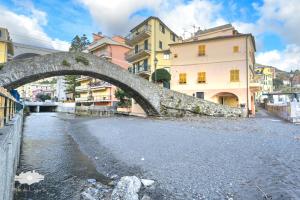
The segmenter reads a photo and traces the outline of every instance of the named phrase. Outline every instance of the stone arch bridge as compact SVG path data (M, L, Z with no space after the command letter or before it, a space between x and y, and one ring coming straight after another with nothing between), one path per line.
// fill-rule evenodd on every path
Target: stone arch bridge
M103 80L112 84L128 92L145 111L148 116L175 116L200 115L235 117L241 115L241 109L233 108L213 103L193 97L163 88L131 73L112 63L90 54L80 53L59 52L51 54L18 60L11 61L0 67L0 86L1 86L7 89L13 89L23 85L37 80L54 76L69 75L84 75Z

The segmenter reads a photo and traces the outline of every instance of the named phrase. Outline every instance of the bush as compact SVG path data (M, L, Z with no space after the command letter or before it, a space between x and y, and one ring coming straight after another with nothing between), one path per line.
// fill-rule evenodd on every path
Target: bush
M89 62L85 57L81 56L77 56L75 59L77 63L81 63L87 66L88 64L89 66Z
M2 70L4 66L4 64L0 64L0 70Z
M62 62L63 67L64 66L70 67L71 65L68 61L64 60Z
M161 69L157 69L156 72L157 82L163 82L161 83L167 82L167 83L171 80L171 76L169 72L166 69L162 68ZM151 78L154 83L155 79L155 72L153 73L152 74Z

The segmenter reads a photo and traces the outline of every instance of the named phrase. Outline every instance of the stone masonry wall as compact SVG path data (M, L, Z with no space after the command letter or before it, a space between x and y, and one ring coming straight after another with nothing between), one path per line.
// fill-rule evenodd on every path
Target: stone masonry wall
M12 200L13 198L14 179L17 168L19 162L20 148L22 131L23 121L23 113L21 112L16 114L15 118L11 121L10 121L8 125L0 129L0 200Z

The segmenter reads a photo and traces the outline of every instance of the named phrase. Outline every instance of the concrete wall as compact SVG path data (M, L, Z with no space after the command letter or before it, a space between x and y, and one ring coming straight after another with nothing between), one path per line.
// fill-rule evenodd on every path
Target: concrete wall
M116 111L117 110L112 107L100 106L77 106L75 110L76 115L87 116L100 117L107 116L111 116L115 115Z
M13 197L14 179L18 163L19 163L19 159L22 130L23 120L23 113L18 113L15 117L10 123L11 125L5 127L0 129L0 134L1 132L0 139L0 200L11 200Z
M298 102L289 102L291 103L283 104L277 104L279 105L273 104L267 104L267 110L272 113L279 117L284 119L293 123L300 123L300 103Z
M75 113L75 103L59 103L57 106L57 110L56 110L57 112L68 113Z

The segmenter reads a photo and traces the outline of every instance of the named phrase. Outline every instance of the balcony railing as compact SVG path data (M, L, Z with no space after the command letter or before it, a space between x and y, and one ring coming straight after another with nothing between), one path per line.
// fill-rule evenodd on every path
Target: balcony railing
M96 96L87 97L75 98L76 103L77 102L107 102L112 101L112 96L110 95L98 95Z
M126 44L127 44L131 46L132 46L137 43L145 39L146 38L148 38L151 34L151 26L149 25L145 25L143 26L139 29L140 30L129 34L125 39L126 39Z
M151 47L151 45L149 44L147 45L140 45L136 48L130 51L125 54L125 57L127 61L132 62L137 59L144 57L148 55L150 55Z
M0 89L0 128L1 128L5 125L11 120L12 120L16 113L23 108L23 105L17 102L5 89L1 88Z

